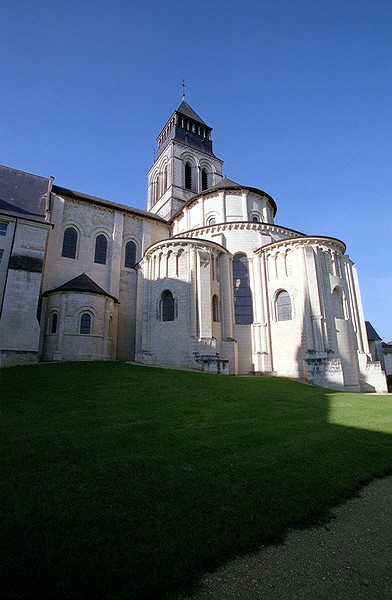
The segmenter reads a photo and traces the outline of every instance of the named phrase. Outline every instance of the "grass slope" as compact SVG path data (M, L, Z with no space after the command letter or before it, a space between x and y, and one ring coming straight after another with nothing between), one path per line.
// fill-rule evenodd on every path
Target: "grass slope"
M256 550L259 546L281 538L289 527L313 522L371 478L392 472L392 397L337 393L284 379L251 377L237 378L151 368L117 363L64 363L10 368L2 372L1 458L2 520L1 598L163 598L167 591L194 583L198 574L237 554Z

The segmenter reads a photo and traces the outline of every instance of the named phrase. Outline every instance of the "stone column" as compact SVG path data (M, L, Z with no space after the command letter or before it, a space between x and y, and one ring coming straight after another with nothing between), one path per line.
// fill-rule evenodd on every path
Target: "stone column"
M248 192L243 190L241 195L242 203L242 212L243 220L245 221L249 221L248 208Z
M62 360L63 346L64 335L66 315L67 292L61 293L61 298L60 311L58 325L58 331L56 349L54 353L53 360Z
M232 258L226 253L221 255L219 263L221 270L220 276L221 286L220 285L221 293L222 319L223 339L233 339L234 333L233 293L232 270Z
M261 296L260 311L259 315L260 321L260 333L261 355L261 371L266 372L273 372L272 357L272 350L270 330L270 322L271 318L269 312L269 307L267 277L267 258L264 253L261 255L257 255L259 258L259 262L261 278L260 284Z
M307 285L305 291L305 292L308 297L309 314L311 322L311 329L312 349L316 351L323 351L324 347L321 323L322 322L322 318L319 294L317 273L315 265L314 252L313 248L307 245L303 250L303 255L304 259Z
M199 337L198 316L197 289L197 257L195 245L191 245L189 249L189 294L190 316L190 337Z
M218 205L219 207L219 211L221 215L221 222L226 222L226 211L225 196L225 192L226 191L223 190L219 191L219 201Z
M151 289L151 281L148 276L149 272L149 265L151 257L149 259L145 259L143 265L143 270L139 272L139 284L141 279L143 279L143 290L143 299L142 304L143 308L142 315L142 351L150 351L150 323L152 319L156 319L156 298L152 306Z
M266 323L265 323L263 299L262 289L261 266L260 255L256 254L253 258L249 259L250 273L252 277L253 286L253 302L254 322L252 326L253 338L253 357L254 371L259 372L265 370L265 360L267 352L266 344L265 329Z
M356 267L347 259L344 270L350 296L351 312L359 350L360 352L369 353L369 348L366 330L363 310L361 297L358 278Z
M104 310L103 334L102 345L102 356L105 360L109 358L108 354L109 344L109 325L110 309L110 305L112 301L109 297L105 297Z
M197 287L198 309L199 316L200 338L212 338L212 302L211 279L210 267L211 263L211 255L209 250L206 248L198 250L198 272Z
M142 261L142 266L139 266L137 270L137 287L136 310L136 314L140 317L135 319L135 356L142 360L142 353L144 341L143 338L145 325L144 322L144 313L145 309L144 304L144 286L150 283L150 278L144 279L144 273L149 271L148 267L145 267L146 263L150 263L150 273L153 266L151 261L146 258Z

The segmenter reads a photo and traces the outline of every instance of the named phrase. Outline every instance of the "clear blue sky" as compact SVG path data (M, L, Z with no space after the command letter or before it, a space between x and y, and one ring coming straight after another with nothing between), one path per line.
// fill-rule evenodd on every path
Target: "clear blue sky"
M261 0L257 1L117 0L1 0L0 163L43 176L55 176L55 184L140 208L146 208L146 174L152 162L157 134L181 101L181 78L186 79L186 100L213 129L214 151L224 162L224 174L241 184L258 187L269 193L278 204L277 223L310 234L329 235L343 240L359 271L365 315L385 341L392 341L392 270L391 247L392 213L392 0Z

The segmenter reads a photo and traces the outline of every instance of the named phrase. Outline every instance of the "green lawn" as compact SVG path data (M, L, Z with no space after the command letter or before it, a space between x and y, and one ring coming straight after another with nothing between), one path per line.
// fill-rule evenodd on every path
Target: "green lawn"
M240 553L255 551L260 545L281 539L289 527L313 522L374 477L392 473L392 396L375 396L333 392L284 379L257 377L231 377L158 369L119 363L62 363L10 368L2 371L1 442L2 525L1 598L164 598L167 591L194 584L199 574Z

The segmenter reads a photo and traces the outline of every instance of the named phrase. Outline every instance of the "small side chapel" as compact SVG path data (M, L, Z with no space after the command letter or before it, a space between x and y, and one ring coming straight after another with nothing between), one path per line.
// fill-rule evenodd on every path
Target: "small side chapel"
M372 361L367 339L357 273L343 242L332 237L307 235L274 223L277 207L271 195L260 189L240 184L222 176L222 161L213 152L211 129L184 99L159 133L156 159L148 174L147 211L136 209L55 185L51 179L0 166L0 239L1 355L2 365L39 361L84 360L125 360L228 374L276 375L302 379L328 388L353 391L387 391L386 379L379 362Z

